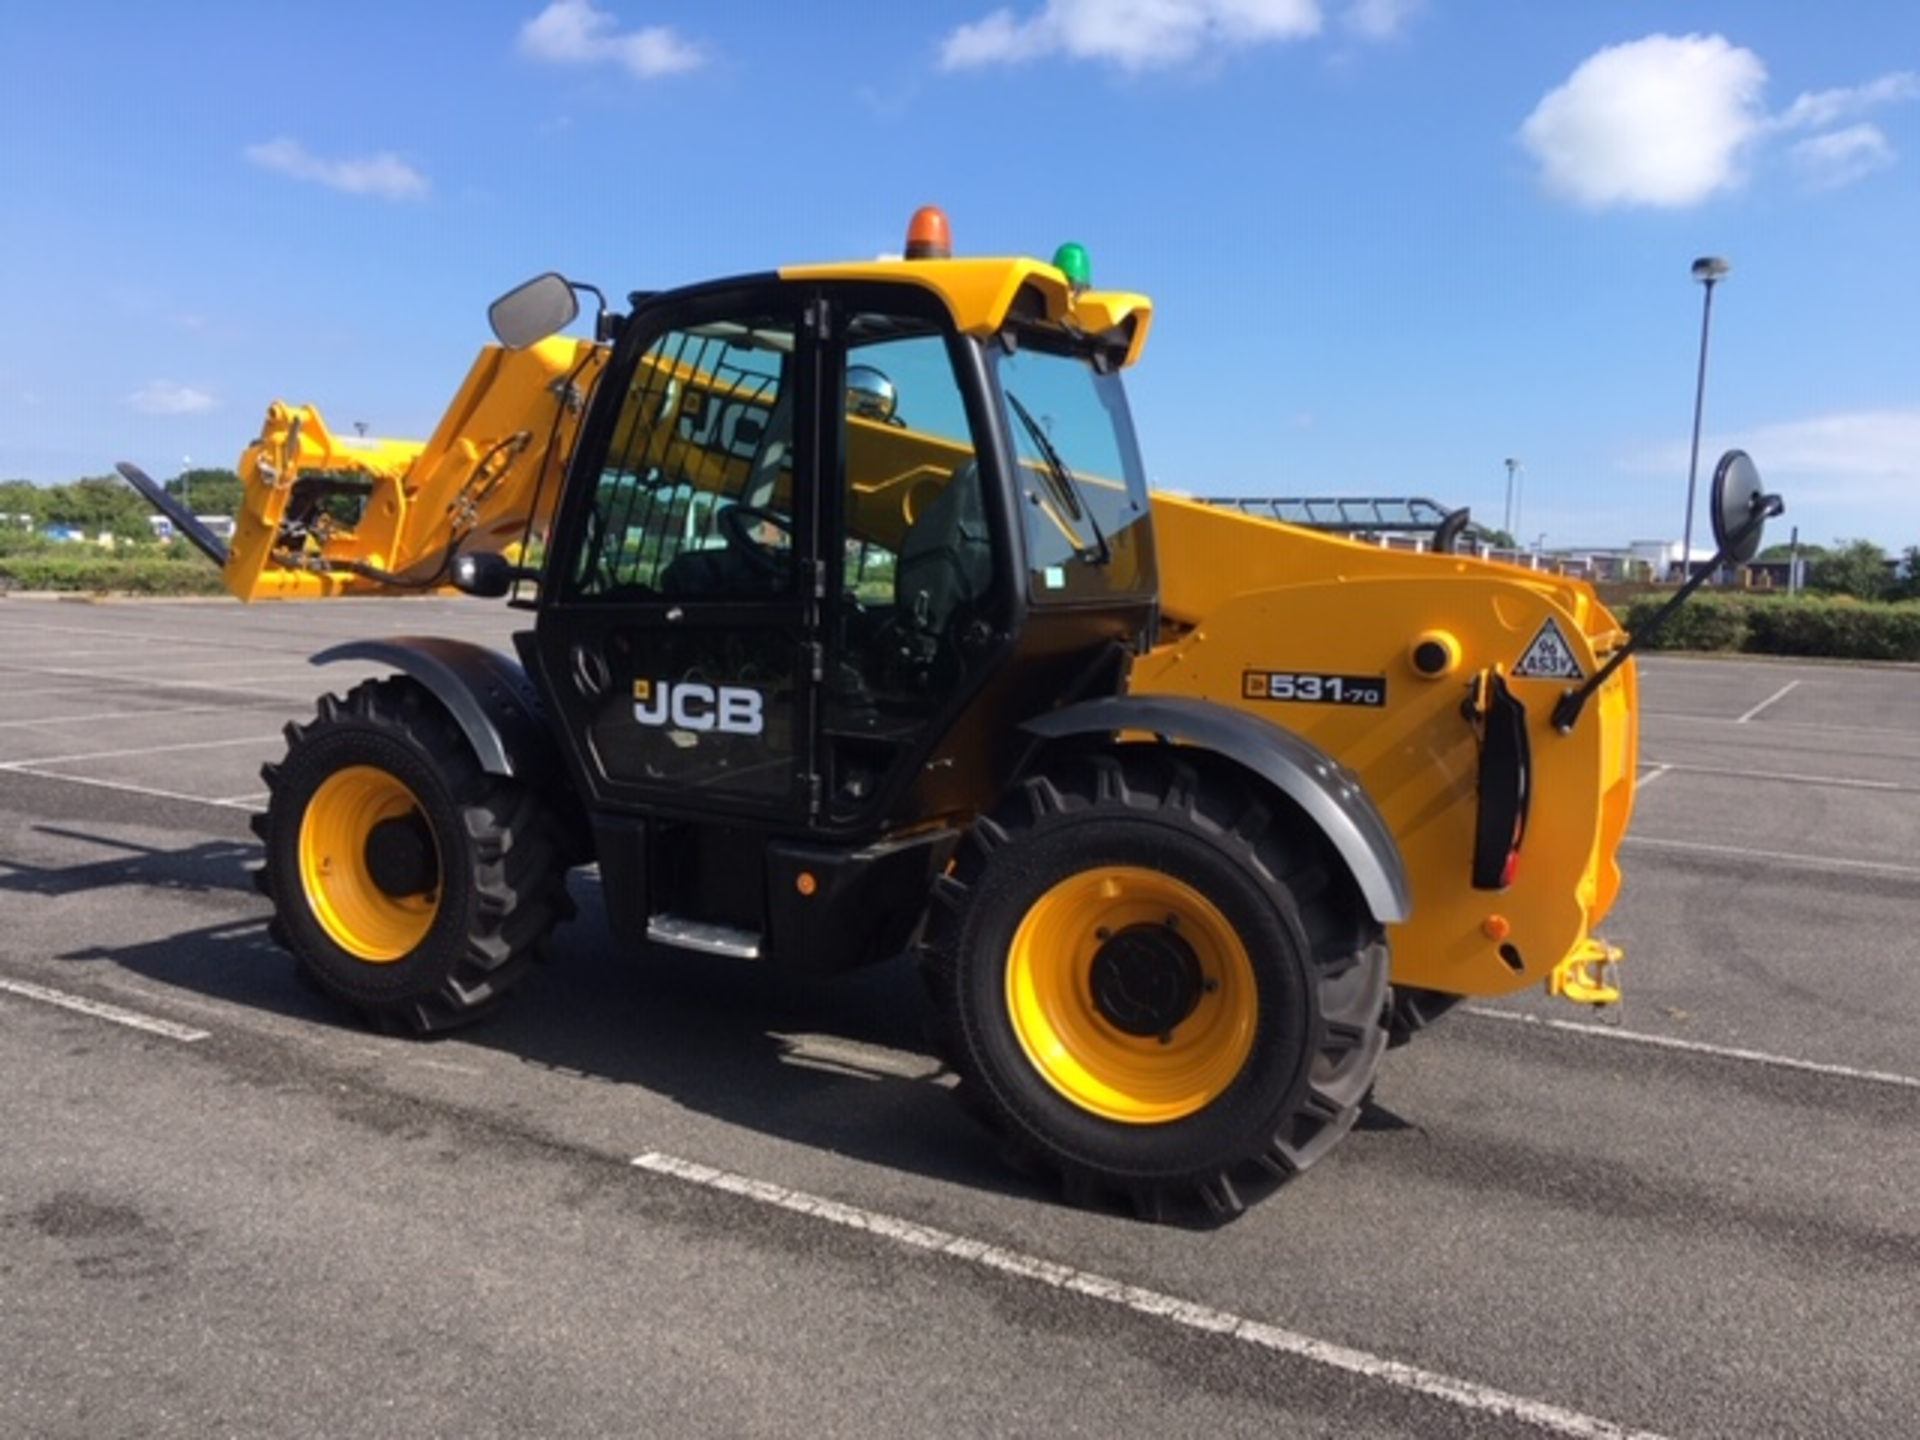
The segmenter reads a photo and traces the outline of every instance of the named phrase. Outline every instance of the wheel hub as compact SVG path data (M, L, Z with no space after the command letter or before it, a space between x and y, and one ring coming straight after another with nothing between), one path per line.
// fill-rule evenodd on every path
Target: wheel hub
M1094 1005L1102 1017L1122 1032L1137 1037L1165 1037L1193 1013L1208 985L1194 949L1169 925L1139 924L1104 937L1092 961L1089 979Z
M364 851L364 862L367 876L383 895L395 899L416 896L433 890L438 882L437 856L432 837L422 816L415 812L407 815L382 819L369 828Z

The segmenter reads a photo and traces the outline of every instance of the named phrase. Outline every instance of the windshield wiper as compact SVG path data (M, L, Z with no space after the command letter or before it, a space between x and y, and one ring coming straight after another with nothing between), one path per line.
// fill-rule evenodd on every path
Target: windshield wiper
M1094 564L1105 566L1111 559L1110 547L1075 476L1045 431L1021 401L1009 390L1004 393L1009 405L1046 465L1050 489L1056 502L1066 511L1068 520L1075 522L1084 521L1092 533L1094 544L1082 548L1080 558Z

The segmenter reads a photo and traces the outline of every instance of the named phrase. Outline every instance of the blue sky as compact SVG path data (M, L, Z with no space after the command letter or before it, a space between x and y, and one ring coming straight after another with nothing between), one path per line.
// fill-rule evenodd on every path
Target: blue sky
M1427 494L1498 526L1508 518L1508 457L1519 459L1513 530L1550 548L1680 537L1704 295L1690 262L1713 253L1733 266L1714 293L1700 488L1721 448L1748 448L1805 541L1920 542L1920 5L1766 0L1498 4L1482 0L934 0L916 4L559 0L115 3L0 0L0 478L70 481L130 458L157 474L234 462L271 398L314 402L339 431L425 436L485 337L485 305L520 278L553 267L617 293L791 263L893 252L916 205L942 204L961 252L1049 254L1068 237L1089 247L1097 283L1152 295L1156 330L1131 384L1150 471L1161 487L1207 494Z

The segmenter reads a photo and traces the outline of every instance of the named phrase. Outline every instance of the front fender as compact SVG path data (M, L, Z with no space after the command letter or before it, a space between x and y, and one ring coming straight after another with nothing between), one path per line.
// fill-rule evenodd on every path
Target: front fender
M1288 731L1211 702L1175 696L1118 696L1082 702L1030 719L1021 728L1044 741L1083 735L1141 732L1221 755L1260 776L1298 806L1327 839L1346 866L1374 917L1383 924L1404 923L1411 911L1410 888L1403 860L1382 815L1348 770L1315 746Z
M367 661L391 667L419 682L435 696L462 730L484 771L538 785L561 778L559 754L545 721L539 694L523 668L514 659L483 646L441 637L400 637L342 643L312 656L311 664L324 665L352 660Z

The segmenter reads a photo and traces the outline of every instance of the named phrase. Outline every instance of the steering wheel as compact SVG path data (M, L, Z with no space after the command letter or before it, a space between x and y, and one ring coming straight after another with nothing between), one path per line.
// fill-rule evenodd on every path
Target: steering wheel
M754 571L765 577L781 577L787 573L793 542L793 525L789 518L765 507L737 504L718 511L718 528L729 550L736 554ZM771 545L756 536L756 531L763 526L770 526L784 538L784 545Z

